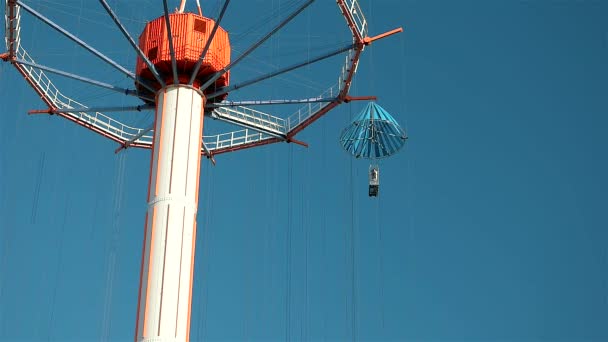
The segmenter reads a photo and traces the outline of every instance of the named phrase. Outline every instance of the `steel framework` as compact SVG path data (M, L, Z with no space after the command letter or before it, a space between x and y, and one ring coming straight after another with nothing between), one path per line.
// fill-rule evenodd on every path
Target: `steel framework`
M368 24L357 0L336 0L337 4L352 34L353 42L327 54L299 63L251 80L238 83L224 89L218 89L208 97L212 98L319 61L341 53L346 53L343 66L337 82L315 98L281 100L227 101L206 104L206 112L214 118L240 126L244 129L212 135L204 135L201 144L201 153L208 158L224 153L280 142L296 142L295 137L300 131L340 104L351 100L368 99L373 97L356 98L348 96L362 51L374 41L402 31L400 28L372 37L368 37ZM151 149L154 127L133 127L111 117L103 112L139 110L151 109L151 106L97 108L89 107L63 94L53 83L46 73L53 73L132 96L139 96L135 90L127 89L48 67L37 63L21 44L21 12L25 10L131 78L136 79L135 75L107 57L77 37L33 9L22 0L7 0L5 15L5 37L7 52L0 55L3 60L11 63L40 97L49 109L30 111L30 114L37 113L56 114L116 142L120 145L116 152L131 147ZM292 104L303 103L301 108L286 117L277 116L247 107L254 105ZM140 57L145 57L129 34L104 0L99 0ZM283 26L279 26L249 49L253 50ZM230 0L226 0L219 17L218 22L224 14ZM245 54L237 59L232 65L241 60ZM159 77L152 67L154 77Z
M12 64L41 98L48 108L41 110L31 110L29 114L56 114L120 144L116 151L132 147L152 149L148 195L140 278L135 336L135 341L188 341L189 337L201 156L205 156L215 162L214 155L280 142L292 142L304 146L308 145L294 138L299 132L341 103L370 98L348 96L351 85L363 49L374 41L402 31L397 29L369 38L366 20L356 0L336 0L352 34L353 42L335 50L243 82L211 90L217 81L315 1L305 0L295 10L235 59L206 74L206 79L199 79L197 72L229 3L225 0L224 4L198 61L187 83L179 79L171 25L177 23L170 18L167 0L163 0L164 21L171 59L171 78L160 74L153 64L138 46L105 0L98 0L131 46L148 67L160 90L156 91L153 79L144 80L141 73L135 74L20 0L6 0L6 53L0 55L1 59ZM21 15L22 9L136 82L136 89L128 89L37 63L21 44ZM227 93L323 60L342 53L347 53L338 82L317 97L285 100L220 101ZM48 76L48 72L143 100L144 104L126 107L107 106L98 108L86 106L61 93ZM147 110L156 108L153 126L145 128L131 127L103 113ZM205 115L244 128L239 130L206 136L203 133ZM305 104L288 117L275 116L249 107L256 105L280 105L285 104ZM183 11L186 2L182 0L179 11Z

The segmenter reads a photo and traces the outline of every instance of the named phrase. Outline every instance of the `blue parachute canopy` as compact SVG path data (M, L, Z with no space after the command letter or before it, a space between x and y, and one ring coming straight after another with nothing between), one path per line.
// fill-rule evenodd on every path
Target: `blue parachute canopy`
M345 150L357 158L376 159L387 157L399 151L404 145L407 138L405 132L388 112L374 102L370 102L366 107L351 123L348 127L343 130L340 139L340 143Z

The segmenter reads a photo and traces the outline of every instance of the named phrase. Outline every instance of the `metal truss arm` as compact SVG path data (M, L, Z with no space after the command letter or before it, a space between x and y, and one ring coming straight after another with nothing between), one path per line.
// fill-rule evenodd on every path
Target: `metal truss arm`
M292 65L276 71L272 72L244 82L227 87L221 88L217 91L211 94L207 95L207 99L214 98L222 95L232 91L238 89L254 84L281 74L286 73L305 66L315 63L334 56L349 50L355 47L353 43L336 50L319 56L309 60Z
M106 1L107 0L99 0L102 5L118 27L125 37L136 51L139 56L146 64L155 78L161 85L162 88L165 84L155 67L140 48L133 39L130 35L126 29L121 23L116 15Z
M208 38L205 46L201 53L200 57L195 66L188 84L192 85L199 71L205 56L207 53L211 43L213 40L220 23L231 0L225 0L222 8L218 17L215 21L214 26ZM200 11L200 6L199 9Z
M53 114L65 112L80 112L84 113L107 112L125 112L142 111L154 109L154 106L150 105L137 105L139 106L121 107L85 107L63 108L59 108L43 110L33 110L28 112L28 114Z
M205 153L203 154L209 159L210 159L213 165L216 165L216 162L212 152L211 152L203 140L202 143L202 148Z
M169 42L169 47L170 51L172 68L173 76L173 81L176 86L179 82L177 71L177 66L173 41L173 36L171 30L171 26L168 9L167 0L163 0L164 11L164 15L167 33L167 38Z
M201 86L202 90L206 89L218 79L230 70L233 66L237 64L241 61L251 53L293 19L298 15L316 0L309 0L301 6L281 22L271 31L267 34L261 39L250 47L240 56L234 61L217 73Z
M104 88L127 95L132 95L137 96L137 92L135 90L127 89L109 84L84 77L56 69L38 64L29 62L19 59L15 59L14 62L16 63L25 65L66 77L70 78L86 83L96 86Z
M16 29L16 25L18 14L17 4L13 1L8 0L6 4L6 41L8 50L7 57L13 58L16 56L16 52L18 43L18 33Z
M348 25L352 32L354 40L358 42L361 42L365 36L367 24L365 20L362 16L357 0L336 0L337 3L342 13L346 20ZM359 23L357 22L357 18L359 19Z
M331 102L339 100L334 97L326 98L320 97L316 97L318 98L298 99L272 100L261 100L239 101L226 101L219 103L210 103L206 104L205 108L233 107L242 106L272 105L295 104L313 103L326 102Z
M215 119L253 130L255 131L275 137L281 140L286 140L287 136L283 133L264 126L265 125L254 125L241 119L235 117L231 115L226 115L226 113L217 112L213 112L212 117Z
M49 26L73 41L113 67L126 75L134 80L138 81L137 80L136 76L131 72L111 59L89 45L74 35L55 23L32 8L25 4L20 0L15 0L18 5L28 12L42 21ZM155 92L153 88L143 82L139 81L140 83L150 91Z

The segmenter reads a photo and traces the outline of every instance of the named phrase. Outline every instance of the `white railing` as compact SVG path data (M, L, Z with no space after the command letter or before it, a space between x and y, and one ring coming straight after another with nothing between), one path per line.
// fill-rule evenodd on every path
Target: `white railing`
M367 22L365 17L363 13L357 0L345 0L344 2L349 11L349 15L350 14L356 26L356 28L362 37L367 37Z
M287 118L287 123L288 131L292 130L303 122L328 105L330 103L317 102L319 103L309 103L301 107ZM340 93L340 84L335 84L319 96L321 98L336 98Z
M285 119L278 117L250 108L242 106L232 107L220 107L215 109L214 112L218 118L222 118L229 119L236 123L242 124L252 128L258 128L278 134L286 134L287 130L286 129Z
M346 86L346 82L349 76L351 68L356 67L354 64L355 52L354 48L353 50L352 48L351 51L350 49L345 57L345 62L343 66L342 67L338 82L339 86L339 90L342 91Z
M89 113L83 112L66 112L66 114L82 122L95 127L125 142L133 139L145 129L126 125L100 112ZM43 71L30 66L21 64L20 66L26 73L37 89L41 92L43 96L57 108L86 108L87 106L72 99L62 94ZM32 57L21 47L17 52L18 58L31 63L35 63ZM151 144L153 135L149 134L141 137L133 142L144 144Z
M273 138L273 137L263 133L258 132L254 130L246 129L242 130L236 131L210 136L203 136L203 141L210 151L214 151L215 150L234 147L248 143L251 143Z
M9 41L14 38L14 49L18 51L20 44L20 32L21 28L20 24L21 20L20 10L20 6L15 6L15 18L9 18L10 8L8 1L5 1L5 16L4 14L5 22L5 45L7 50L9 50ZM11 32L14 32L14 37L11 37ZM13 19L14 21L10 20Z

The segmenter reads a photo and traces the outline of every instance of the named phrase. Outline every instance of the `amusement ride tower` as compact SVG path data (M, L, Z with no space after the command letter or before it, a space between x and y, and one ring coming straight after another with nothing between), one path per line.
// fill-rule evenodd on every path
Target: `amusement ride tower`
M31 110L30 114L55 114L119 143L117 151L132 147L152 149L145 225L135 337L135 341L188 341L189 337L201 155L215 162L214 155L279 142L291 142L307 146L295 139L295 135L341 103L374 97L349 97L350 86L363 49L375 40L403 31L398 29L373 37L368 36L367 22L356 0L336 0L337 4L352 34L353 42L332 51L252 79L230 85L230 70L315 1L307 0L265 35L233 60L228 32L219 25L231 0L225 0L217 19L204 17L199 5L197 14L184 12L186 0L181 1L179 9L174 13L169 13L167 0L163 1L164 15L147 23L137 44L105 0L98 0L138 55L135 73L129 71L21 0L6 0L6 53L0 55L3 60L11 63L49 108L41 110ZM24 10L122 73L134 80L135 89L127 89L37 63L25 50L21 41L21 14ZM340 54L345 54L346 58L337 85L317 97L303 99L226 101L227 93ZM88 107L61 93L49 78L49 73L140 98L144 102L134 107ZM146 128L130 127L104 113L147 110L155 110L154 124ZM267 114L246 106L274 104L300 104L307 105L287 118ZM246 129L208 136L203 135L204 117L211 117L240 126Z

